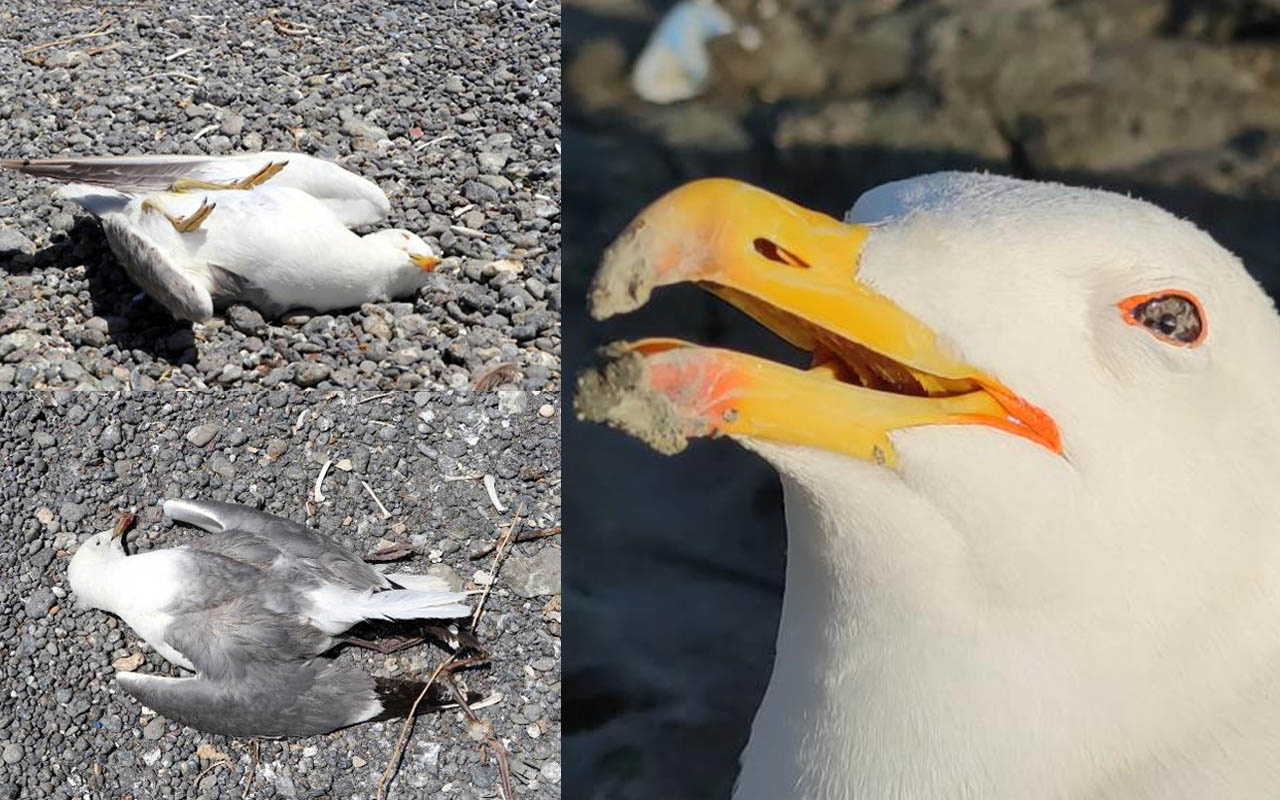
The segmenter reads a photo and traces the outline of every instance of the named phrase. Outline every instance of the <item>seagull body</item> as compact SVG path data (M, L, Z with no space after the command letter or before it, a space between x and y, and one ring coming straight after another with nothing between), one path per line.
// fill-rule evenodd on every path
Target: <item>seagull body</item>
M192 156L113 157L4 161L6 167L67 182L61 193L100 218L113 252L134 281L178 318L199 321L210 318L216 307L244 301L272 316L294 307L328 310L401 297L421 287L438 261L418 236L395 228L359 236L348 228L383 221L390 208L386 197L376 185L330 162L299 154L271 152L215 158Z
M117 671L116 681L140 702L176 720L205 730L232 735L298 736L316 734L375 718L390 710L383 700L405 694L404 686L379 682L356 669L317 658L338 643L338 636L362 620L441 619L468 615L462 594L449 591L443 581L425 576L384 575L304 525L244 507L204 501L168 500L164 513L215 534L190 545L126 556L118 535L110 531L94 535L81 546L68 567L69 584L80 603L118 615L166 660L196 675L180 679Z
M881 187L863 196L844 223L731 180L692 183L655 202L606 254L591 297L597 317L632 309L659 285L696 280L814 356L810 370L794 369L740 353L656 338L615 346L609 365L583 376L578 413L623 428L666 453L680 450L690 436L730 435L777 467L785 493L788 545L786 584L773 674L743 755L734 800L936 798L1119 800L1275 797L1280 771L1280 498L1269 487L1280 470L1280 317L1239 261L1197 228L1149 204L1110 193L985 175L941 173Z

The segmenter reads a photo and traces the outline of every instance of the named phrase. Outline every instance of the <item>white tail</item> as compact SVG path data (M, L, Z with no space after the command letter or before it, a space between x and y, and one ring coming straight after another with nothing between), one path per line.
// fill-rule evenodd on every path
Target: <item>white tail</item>
M314 624L329 635L338 635L360 621L372 619L440 619L464 617L471 613L471 609L462 603L467 595L448 591L426 592L411 590L388 590L376 592L355 592L332 585L326 585L308 592L313 605L309 613Z
M366 619L373 618L396 619L445 618L464 617L471 613L470 607L461 603L465 598L464 594L445 591L426 592L408 589L383 591L372 594L362 604Z

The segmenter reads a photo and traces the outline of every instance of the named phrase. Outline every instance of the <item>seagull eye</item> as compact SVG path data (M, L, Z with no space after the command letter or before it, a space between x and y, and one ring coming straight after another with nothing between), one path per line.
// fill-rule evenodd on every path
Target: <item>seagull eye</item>
M1172 290L1148 294L1136 295L1121 301L1118 305L1125 321L1129 324L1145 328L1158 338L1173 345L1192 347L1199 345L1204 339L1207 332L1202 306L1194 295L1183 291Z

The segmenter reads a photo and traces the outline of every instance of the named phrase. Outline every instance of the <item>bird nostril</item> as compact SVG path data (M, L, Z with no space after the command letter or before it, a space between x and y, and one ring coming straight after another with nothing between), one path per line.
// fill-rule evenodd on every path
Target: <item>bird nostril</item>
M797 255L766 238L759 237L753 240L754 249L763 256L769 260L795 267L808 269L810 265Z

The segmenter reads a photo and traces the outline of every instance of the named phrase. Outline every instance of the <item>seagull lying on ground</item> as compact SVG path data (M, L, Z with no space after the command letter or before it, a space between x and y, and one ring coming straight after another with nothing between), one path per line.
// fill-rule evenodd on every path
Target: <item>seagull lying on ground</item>
M916 800L1070 798L1074 800L1269 799L1280 794L1280 448L1280 316L1240 261L1195 227L1148 203L1107 192L979 174L941 173L890 184L865 193L844 223L735 180L698 180L655 201L607 250L590 296L596 318L635 309L659 286L696 281L812 356L808 369L670 339L649 339L614 346L608 366L584 375L577 397L579 413L625 429L663 452L677 452L694 436L729 435L768 460L782 476L788 537L786 581L772 678L753 725L734 796L738 800Z
M330 162L297 153L266 152L231 156L139 156L2 160L0 166L68 183L61 193L100 218L111 248L131 278L177 318L201 322L212 316L214 308L245 301L271 316L299 306L323 311L404 296L418 289L439 260L421 238L403 229L387 229L359 237L348 228L383 221L391 206L379 186Z
M364 620L452 619L470 614L464 594L448 590L443 580L423 575L383 574L307 526L240 505L206 501L166 500L163 511L174 520L191 523L214 534L187 545L128 556L124 552L121 527L92 536L79 547L68 567L69 585L80 603L118 615L169 662L196 673L193 677L176 678L117 671L116 682L141 703L170 718L201 730L235 736L308 736L362 722L403 716L422 688L420 683L373 678L360 670L319 656L343 641L340 635Z

